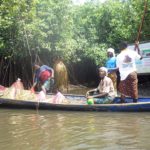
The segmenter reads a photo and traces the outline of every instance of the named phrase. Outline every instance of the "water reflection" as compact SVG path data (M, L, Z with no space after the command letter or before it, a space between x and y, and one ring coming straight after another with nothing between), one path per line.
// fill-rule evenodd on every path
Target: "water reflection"
M1 120L0 125L0 149L15 150L21 149L22 150L78 150L80 149L85 150L89 149L92 150L100 149L109 150L114 150L118 149L120 150L133 149L137 150L138 149L142 150L149 149L150 144L149 143L150 134L149 133L150 129L149 125L150 121L149 113L112 113L90 112L75 112L53 111L39 111L39 112L28 110L6 110L0 109L0 116Z

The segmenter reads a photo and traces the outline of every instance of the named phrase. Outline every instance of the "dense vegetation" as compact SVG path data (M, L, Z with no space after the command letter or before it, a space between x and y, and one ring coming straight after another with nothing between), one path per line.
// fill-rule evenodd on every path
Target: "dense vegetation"
M106 57L106 49L111 46L117 50L117 45L121 40L125 40L132 44L135 41L143 13L144 7L144 0L108 0L104 3L102 3L97 0L92 0L87 2L83 5L75 5L69 0L1 0L0 5L0 49L0 84L9 85L16 80L17 76L21 78L26 86L27 87L32 84L32 77L33 75L32 64L39 61L50 66L54 66L55 58L59 56L64 62L67 65L70 78L70 81L84 83L95 78L96 66L103 65ZM148 36L146 35L149 31L150 23L148 19L145 19L140 40L143 41L148 40ZM150 18L149 14L147 13L145 18Z

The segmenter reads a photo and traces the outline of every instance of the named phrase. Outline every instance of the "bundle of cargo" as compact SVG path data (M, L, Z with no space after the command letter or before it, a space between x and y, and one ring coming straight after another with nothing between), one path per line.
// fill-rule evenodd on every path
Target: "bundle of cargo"
M33 100L31 101L36 100L36 95L29 90L20 89L22 90L18 89L13 88L15 87L9 87L11 88L7 88L1 93L1 95L2 93L1 98L13 99L18 100Z
M10 99L21 100L36 100L36 95L29 90L24 90L23 83L22 85L21 79L18 78L17 81L12 84L11 87L7 88L3 87L5 88L0 88L3 90L0 90L1 99L2 98Z
M56 104L78 104L83 103L83 101L78 99L79 100L71 100L64 96L62 93L58 92L54 95L47 95L42 91L41 91L37 94L36 95L33 89L29 90L25 90L23 86L23 82L22 84L21 79L18 78L16 82L15 82L8 88L1 86L0 87L0 97L5 99L22 100L30 101L45 102Z

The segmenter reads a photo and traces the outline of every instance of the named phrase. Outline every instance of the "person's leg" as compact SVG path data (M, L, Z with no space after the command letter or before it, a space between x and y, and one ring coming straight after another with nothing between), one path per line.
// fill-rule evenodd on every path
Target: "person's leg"
M120 82L119 86L119 90L121 94L121 102L124 103L125 101L125 96L130 96L133 100L133 102L137 102L138 96L137 81L138 81L137 78L137 73L135 72L133 72L129 74L125 80Z
M94 98L94 104L103 104L104 102L104 98Z
M122 80L124 81L120 81L119 86L119 91L121 95L120 98L120 103L125 103L125 95L127 91L126 92L127 89L126 84L126 80Z
M54 83L55 83L53 78L50 78L52 79L48 79L50 80L49 87L49 92L53 92L54 87Z
M46 94L46 90L43 84L41 87L43 92Z
M104 98L104 102L102 103L107 104L112 104L114 101L114 97L109 96L105 96Z
M101 96L103 97L95 98L94 99L94 104L111 104L113 102L113 98L109 96Z
M45 93L49 90L50 84L50 80L46 80L42 85L41 87L44 93L47 94Z

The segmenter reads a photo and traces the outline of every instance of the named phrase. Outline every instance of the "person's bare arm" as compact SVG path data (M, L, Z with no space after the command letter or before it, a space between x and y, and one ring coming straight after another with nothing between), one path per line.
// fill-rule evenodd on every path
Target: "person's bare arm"
M103 97L108 95L108 93L102 93L95 95L86 97L89 99L92 98L98 98Z
M90 90L86 92L86 97L88 97L91 92L94 92L98 91L96 87L95 89Z
M51 68L52 74L51 78L54 78L54 70L52 69Z

